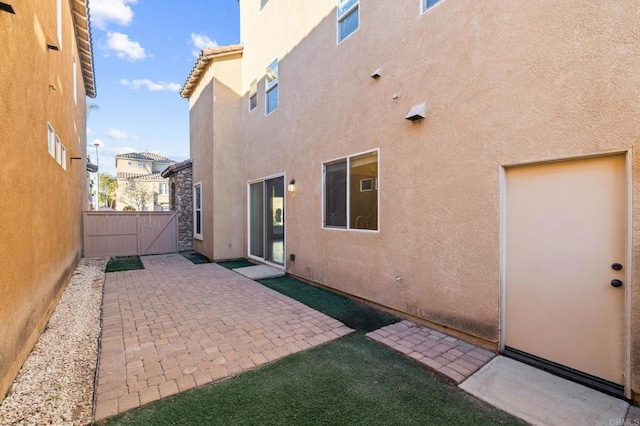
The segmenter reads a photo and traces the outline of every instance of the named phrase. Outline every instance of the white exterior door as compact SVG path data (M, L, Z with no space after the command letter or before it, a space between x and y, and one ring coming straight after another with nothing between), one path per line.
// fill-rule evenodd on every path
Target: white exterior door
M506 172L506 206L505 345L510 347L617 384L623 384L624 354L624 316L626 223L626 167L624 155L609 156L508 168Z

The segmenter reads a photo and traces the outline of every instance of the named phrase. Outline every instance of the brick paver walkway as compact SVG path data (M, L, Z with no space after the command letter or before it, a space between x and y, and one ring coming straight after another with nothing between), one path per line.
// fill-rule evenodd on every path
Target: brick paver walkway
M103 325L96 396L95 420L100 420L164 397L237 374L293 353L330 341L353 331L340 322L307 306L215 264L195 265L178 254L144 257L145 270L110 273L106 274L103 304Z
M434 369L460 383L496 356L494 353L453 337L426 327L422 327L405 320L368 333L367 337L384 344L408 356L429 367Z

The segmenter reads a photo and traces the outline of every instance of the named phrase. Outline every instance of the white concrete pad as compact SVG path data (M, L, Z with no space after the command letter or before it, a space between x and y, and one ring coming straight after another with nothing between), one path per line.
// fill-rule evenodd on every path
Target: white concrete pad
M459 387L492 405L535 425L610 425L623 424L629 406L627 402L604 394L514 360L499 355L462 383Z
M257 266L252 266L233 269L233 271L251 279L255 280L271 278L280 277L286 275L284 271L265 265L255 265Z

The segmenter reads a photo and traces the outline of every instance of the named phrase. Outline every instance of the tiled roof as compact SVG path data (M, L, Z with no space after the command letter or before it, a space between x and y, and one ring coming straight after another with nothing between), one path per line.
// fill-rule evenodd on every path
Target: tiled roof
M146 152L142 153L129 153L116 155L116 158L122 158L129 159L142 160L158 162L175 163L175 161L157 154Z
M149 174L128 173L126 172L117 172L117 179L125 179L142 180L146 181L155 180L166 180L162 177L160 172Z
M96 89L94 69L92 42L91 34L89 9L87 5L87 0L74 0L71 2L72 6L73 20L74 24L80 65L82 72L86 95L91 98L96 98Z
M169 166L161 173L162 177L167 178L172 174L181 170L191 167L192 163L192 162L191 158L186 160L178 163L175 163Z
M220 46L201 50L200 54L186 81L185 82L180 93L182 98L189 98L205 72L210 62L215 58L242 53L243 49L242 45L238 44L236 45Z

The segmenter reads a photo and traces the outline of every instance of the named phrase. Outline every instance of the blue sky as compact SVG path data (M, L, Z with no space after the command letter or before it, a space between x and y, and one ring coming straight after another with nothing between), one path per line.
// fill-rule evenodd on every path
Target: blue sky
M99 151L100 171L115 175L115 155L122 153L149 151L180 161L189 157L189 130L188 101L180 97L179 91L190 72L201 48L239 43L239 17L237 0L197 0L179 1L157 0L89 0L91 21L97 98L87 100L100 108L89 113L87 141L89 154L94 162L96 153L95 143L101 144Z

